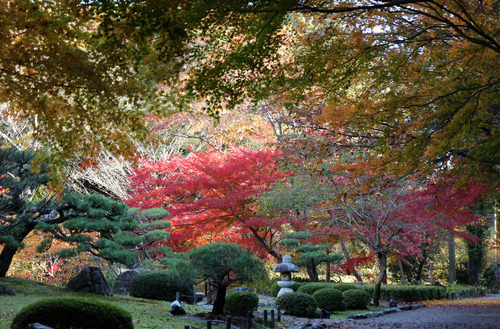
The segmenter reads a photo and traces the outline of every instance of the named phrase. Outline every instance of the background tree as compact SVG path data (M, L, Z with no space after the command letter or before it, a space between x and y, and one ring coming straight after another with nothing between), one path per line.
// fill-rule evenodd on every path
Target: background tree
M253 256L251 252L237 245L225 242L218 242L211 244L207 244L189 251L189 257L198 275L204 280L208 280L210 285L217 289L217 295L213 307L213 313L222 315L224 306L227 287L234 283L241 283L256 280L267 279L267 274L261 260Z
M466 241L467 253L467 261L468 283L472 285L477 285L479 283L480 276L484 269L486 264L487 244L487 240L489 236L489 231L487 226L468 226L467 231L478 238L476 241Z
M445 232L451 232L455 235L475 239L462 230L465 225L477 223L479 217L471 212L471 207L480 197L485 189L485 185L471 182L465 187L452 187L450 180L429 184L425 186L396 183L389 180L384 181L377 174L376 183L371 190L366 188L366 180L374 178L366 174L360 178L348 172L341 174L327 174L313 184L311 179L299 180L295 177L295 188L289 188L290 183L283 181L274 185L276 189L263 195L264 202L259 203L264 210L287 207L293 211L299 203L301 209L311 209L319 213L315 220L332 234L355 240L366 246L377 260L379 268L379 274L375 282L374 302L378 303L380 287L386 276L387 262L389 254L416 255L420 252L421 243L438 237L445 236ZM298 189L303 192L296 193ZM272 202L266 201L272 198ZM327 213L321 215L322 211Z

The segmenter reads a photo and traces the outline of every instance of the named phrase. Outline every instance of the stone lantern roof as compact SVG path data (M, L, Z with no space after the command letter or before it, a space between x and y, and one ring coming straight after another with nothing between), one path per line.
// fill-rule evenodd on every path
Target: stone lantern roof
M283 257L283 259L282 263L276 265L273 269L274 272L280 272L278 273L289 272L299 272L299 268L291 262L291 257L287 255Z

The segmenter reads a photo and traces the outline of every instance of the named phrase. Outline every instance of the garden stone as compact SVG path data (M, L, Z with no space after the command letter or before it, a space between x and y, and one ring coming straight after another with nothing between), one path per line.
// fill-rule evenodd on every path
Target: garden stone
M141 272L147 270L140 268L136 268L138 269L129 270L124 272L117 276L114 284L112 288L112 292L116 294L122 294L126 295L130 294L131 289L132 281L135 276Z
M6 296L4 295L14 296L15 294L15 293L12 289L7 286L0 284L0 296Z
M400 312L401 310L397 307L391 307L393 308L389 308L382 311L384 314L388 314Z
M196 299L198 302L203 300L205 298L205 294L201 292L196 292Z
M54 328L47 326L44 325L39 323L32 323L27 326L27 329L54 329Z
M68 290L79 292L93 293L108 296L112 296L111 289L99 267L85 267L78 275L78 276L68 282L67 287Z
M327 328L326 324L320 323L310 323L303 325L294 327L294 329L322 329Z

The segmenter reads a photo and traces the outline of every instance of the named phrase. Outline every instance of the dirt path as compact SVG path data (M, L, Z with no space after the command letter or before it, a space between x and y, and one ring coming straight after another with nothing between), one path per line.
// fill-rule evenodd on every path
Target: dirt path
M326 328L348 329L352 328L361 329L378 329L407 328L420 329L435 328L458 329L464 328L471 329L500 329L500 294L484 297L474 298L458 301L450 301L445 304L439 305L432 305L417 309L390 314L374 318L359 320L342 320L336 319L324 320L318 319L308 320L298 323L296 319L289 318L287 321L287 328L306 328L308 327L313 329Z

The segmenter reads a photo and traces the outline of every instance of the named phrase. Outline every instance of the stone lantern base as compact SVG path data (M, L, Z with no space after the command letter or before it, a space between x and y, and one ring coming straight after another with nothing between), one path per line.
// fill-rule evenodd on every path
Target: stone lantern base
M291 293L294 292L292 288L295 283L294 281L277 281L278 286L281 288L277 295L277 297L287 293Z

